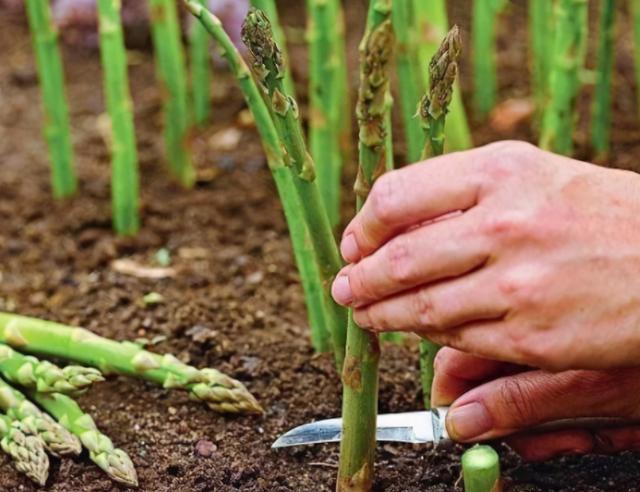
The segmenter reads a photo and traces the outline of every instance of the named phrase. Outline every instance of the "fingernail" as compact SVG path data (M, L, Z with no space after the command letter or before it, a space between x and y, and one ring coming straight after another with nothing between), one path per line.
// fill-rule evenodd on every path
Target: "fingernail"
M351 304L353 300L353 296L350 285L349 277L346 275L339 275L335 280L332 287L332 295L335 301L339 304L346 306Z
M447 416L447 427L450 432L451 436L454 440L463 442L472 440L488 432L492 429L493 424L491 416L484 405L478 402L474 402L450 410Z
M348 234L342 239L340 247L341 253L344 259L349 262L355 262L359 260L360 254L359 248L356 240L354 234Z

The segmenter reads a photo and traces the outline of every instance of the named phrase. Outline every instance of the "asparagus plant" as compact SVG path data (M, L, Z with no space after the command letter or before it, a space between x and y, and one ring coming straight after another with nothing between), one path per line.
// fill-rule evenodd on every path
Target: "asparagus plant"
M500 469L499 457L496 451L488 445L476 445L465 452L462 457L462 467L465 492L497 492L501 491Z
M311 236L322 280L322 285L325 295L328 329L331 334L337 367L341 368L344 357L346 316L345 311L332 300L330 292L331 284L341 265L338 249L327 213L315 179L315 165L307 150L300 122L297 104L291 95L287 93L283 80L285 68L280 50L274 39L269 20L262 11L252 8L245 21L242 32L243 40L249 49L253 59L253 70L264 93L279 139L286 150L287 162L294 176L294 182L308 229L313 232Z
M335 97L340 103L343 110L339 112L339 135L342 166L351 162L353 151L353 132L351 104L352 103L350 81L350 73L348 63L346 40L346 24L344 11L341 0L327 0L332 4L334 9L337 13L336 17L337 27L335 42L337 46L336 51L338 58L338 91L339 95Z
M212 75L211 58L209 48L210 37L204 28L199 22L195 22L191 27L189 39L190 47L191 83L194 121L196 125L201 126L205 125L209 120L211 113L211 89ZM204 7L207 0L196 0Z
M399 90L403 122L407 145L407 157L409 164L419 161L424 143L424 136L419 122L416 118L416 105L423 90L422 77L419 69L420 65L419 52L418 27L415 9L416 5L416 0L395 0L393 4L392 17L397 40L397 53L396 60L399 83Z
M419 0L414 0L417 23L422 36L419 41L419 59L422 64L432 58L438 49L441 41L449 30L449 23L445 0L433 0L429 1ZM453 98L450 107L450 112L446 129L447 145L450 151L466 150L472 146L471 134L462 97L462 93L459 86L459 82L456 82ZM428 77L422 75L421 71L423 93L428 89Z
M358 328L351 315L347 331L347 346L342 378L343 384L343 425L337 490L341 492L352 491L370 491L373 484L378 388L378 367L380 352L378 335ZM357 209L362 207L375 180L386 168L387 135L389 131L388 102L390 67L395 42L391 17L391 0L372 0L369 7L367 26L360 48L360 85L357 109L357 116L359 124L359 169L355 189L357 196Z
M496 23L498 13L505 4L505 0L474 0L472 18L473 58L474 88L474 104L477 116L484 118L495 105L497 97L497 75L495 49Z
M48 394L33 392L29 396L57 420L64 427L75 436L89 452L90 459L104 471L111 479L129 486L136 487L138 483L135 467L127 453L120 449L115 447L110 439L99 431L91 416L83 412L76 402L67 396L58 393Z
M40 486L44 486L48 477L49 469L49 460L45 450L45 445L41 438L33 435L29 435L29 431L20 422L13 419L4 414L0 414L0 447L5 454L12 458L13 464L17 471L24 474L29 478Z
M244 95L246 101L253 115L262 140L267 160L279 193L288 225L297 266L301 277L310 321L312 343L316 351L323 352L330 350L331 343L326 326L324 291L309 232L305 222L299 211L301 206L293 180L293 176L285 163L285 156L269 111L247 65L223 28L221 22L207 10L193 2L187 1L186 5L220 47Z
M98 0L98 12L100 39L100 49L104 79L104 87L110 122L111 136L110 142L112 158L112 172L111 189L114 226L118 234L125 235L135 234L139 228L139 189L138 162L135 131L127 70L127 58L120 12L121 8L120 0Z
M423 124L427 143L423 152L423 159L444 154L445 130L445 123L453 95L454 87L458 72L458 61L461 51L461 42L459 30L455 25L447 35L429 65L429 72L430 86L429 93L424 96L419 105L419 111ZM426 339L420 342L420 370L424 404L427 409L431 409L431 390L434 377L434 360L440 346Z
M58 33L53 23L49 0L26 0L26 9L33 41L45 117L44 135L48 145L51 161L52 186L54 197L59 198L69 197L75 193L77 188L77 179L75 174L67 103L64 91L64 79L62 63L58 45Z
M611 105L611 97L614 56L614 25L616 5L614 0L603 0L599 3L601 7L600 18L600 31L597 58L597 77L595 89L595 95L592 118L592 143L597 154L602 157L609 153L610 145Z
M8 382L43 393L58 392L68 394L79 394L85 391L91 384L105 380L98 369L72 365L61 368L48 361L41 361L31 356L26 356L5 345L0 343L0 373Z
M45 444L47 449L55 456L72 455L78 455L81 451L81 446L79 440L49 416L39 409L20 392L12 387L0 378L0 411L4 412L7 416L19 422L30 434L39 436Z
M22 351L57 357L98 368L104 374L114 373L128 375L151 381L164 387L188 390L192 398L206 403L209 408L224 413L261 413L262 409L255 399L240 382L229 377L214 369L198 369L183 363L171 354L161 355L147 351L137 344L129 342L119 342L101 337L83 328L74 328L51 322L0 312L0 341Z
M157 75L162 87L164 99L164 124L165 144L169 168L181 184L186 187L192 186L195 180L195 171L192 165L190 151L190 132L191 120L189 112L186 71L176 2L172 0L149 0L151 8L152 28L152 36L157 66Z
M334 1L318 0L307 0L309 16L308 26L309 58L310 67L309 74L310 121L309 140L311 154L315 162L322 164L318 166L318 183L332 226L336 227L340 218L340 196L342 165L342 156L340 142L341 114L344 110L341 99L340 56L339 51L342 47L339 42L339 33L340 26L338 3Z
M580 76L584 61L584 49L587 27L586 19L588 4L586 0L557 0L555 7L554 21L555 23L551 73L549 81L549 101L544 114L540 142L541 147L558 153L570 155L573 151L573 136L575 103L580 86Z
M550 75L550 65L553 35L553 0L529 0L529 25L530 35L533 81L533 88L534 98L540 115L547 102L549 77Z

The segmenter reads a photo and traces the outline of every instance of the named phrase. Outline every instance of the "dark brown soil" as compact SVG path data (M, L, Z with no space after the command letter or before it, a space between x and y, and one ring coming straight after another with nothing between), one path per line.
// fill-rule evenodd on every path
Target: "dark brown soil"
M77 161L82 187L78 198L59 204L50 199L46 151L40 135L39 99L28 34L21 21L0 12L0 278L0 309L81 325L116 339L165 337L153 350L170 351L194 365L216 367L245 382L267 409L264 417L223 417L187 399L185 395L126 378L113 378L91 390L80 402L105 432L132 456L140 476L140 490L157 492L218 491L275 492L332 491L336 470L337 446L323 446L275 452L268 447L281 432L302 423L340 414L340 386L330 358L312 354L301 293L280 208L254 131L237 124L244 103L227 73L217 74L214 123L193 140L202 179L194 190L184 191L174 185L163 170L160 104L149 53L136 53L131 71L137 121L142 174L144 228L136 239L115 239L110 229L108 159L97 116L104 111L97 54L67 49L65 57ZM522 465L514 455L503 449L509 491L640 491L640 456L628 453L613 457L568 458L538 465ZM438 449L384 445L378 451L376 492L455 491L459 473L459 447ZM615 114L615 142L611 165L634 168L640 157L629 35L625 34L619 56ZM380 403L381 413L419 409L415 346L384 346ZM501 98L527 96L525 6L514 1L500 34ZM54 461L47 491L122 491L84 456L77 460ZM113 259L127 257L149 265L160 248L169 249L178 275L172 280L148 281L115 273L109 266ZM4 461L0 466L0 491L39 490ZM212 135L233 125L243 133L239 147L229 153L212 151ZM474 131L478 143L505 138L534 138L526 126L504 135L478 124ZM349 1L351 48L358 42L363 1ZM469 1L453 2L453 19L467 27ZM140 298L153 291L164 295L165 303L152 308L141 307ZM298 7L288 7L284 13L288 24L299 26L303 18ZM304 76L304 52L294 48L296 74ZM588 158L586 133L578 135L581 156Z

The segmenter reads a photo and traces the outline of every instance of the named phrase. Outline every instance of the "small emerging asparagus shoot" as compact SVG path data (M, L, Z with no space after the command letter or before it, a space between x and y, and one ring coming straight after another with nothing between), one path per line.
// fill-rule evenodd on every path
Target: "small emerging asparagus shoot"
M500 475L501 475L499 457L496 451L488 445L476 445L465 452L462 457L462 467L465 492L500 492L502 489Z
M210 38L204 27L198 22L194 22L191 28L189 39L190 53L191 81L194 121L199 126L204 126L209 120L211 113L211 96L212 66L209 45ZM205 6L207 0L196 0L200 5Z
M0 414L0 447L6 454L12 458L13 464L17 471L24 474L30 479L41 486L44 486L47 480L49 472L49 460L45 450L45 444L39 436L30 435L28 430L19 422L5 415Z
M48 145L51 159L52 185L54 198L65 198L75 194L77 187L77 179L75 174L67 103L64 91L64 79L62 63L58 45L58 35L52 17L49 0L26 0L26 8L33 42L42 97L42 101L45 117L44 135Z
M129 456L123 450L116 448L108 437L100 432L89 414L84 413L74 400L60 393L44 394L32 392L30 396L34 400L70 432L78 438L82 444L89 452L90 459L104 471L111 479L132 487L137 487L138 481L135 468Z
M429 65L429 72L430 86L429 93L424 96L419 107L427 142L422 156L424 160L430 157L442 155L444 151L445 135L445 124L449 106L452 100L454 88L458 72L458 61L461 51L461 41L458 27L454 26L447 35ZM436 344L426 339L420 342L420 372L425 408L431 409L431 392L434 376L434 363L436 355L440 347Z
M349 320L346 353L342 379L343 383L343 425L337 488L337 492L369 492L373 487L378 391L378 368L380 353L378 336L371 332L363 330L356 325L351 314ZM389 123L389 86L390 68L395 42L391 17L391 0L372 0L370 4L366 31L360 47L360 84L357 113L360 128L359 137L360 160L356 188L358 210L362 207L375 181L387 168L387 159Z

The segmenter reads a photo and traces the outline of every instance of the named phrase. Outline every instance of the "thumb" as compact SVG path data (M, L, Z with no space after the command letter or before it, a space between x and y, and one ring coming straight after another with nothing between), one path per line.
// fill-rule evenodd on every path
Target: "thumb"
M454 440L462 442L487 440L517 433L546 422L568 418L589 417L624 417L631 418L640 416L640 369L625 369L616 371L571 371L555 374L539 371L532 371L498 379L475 388L458 399L451 408L447 417L447 429Z

